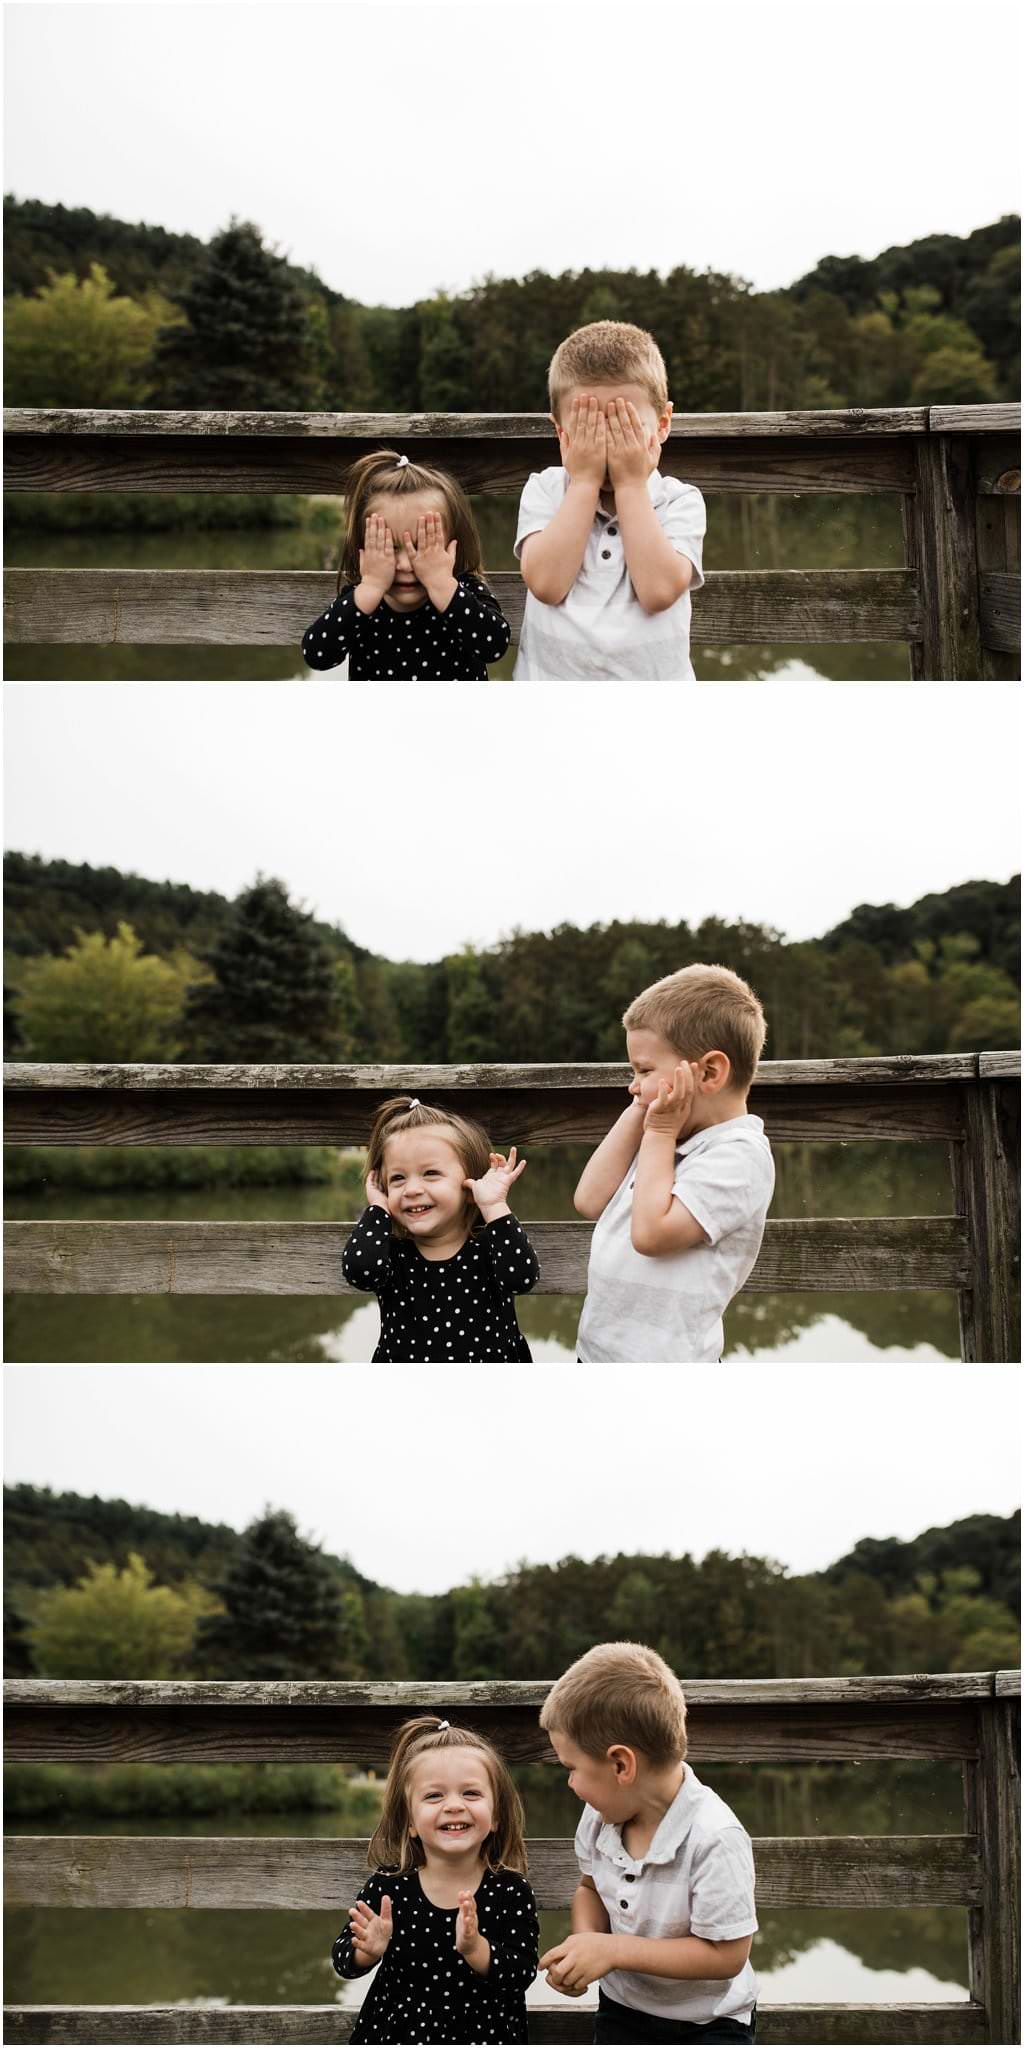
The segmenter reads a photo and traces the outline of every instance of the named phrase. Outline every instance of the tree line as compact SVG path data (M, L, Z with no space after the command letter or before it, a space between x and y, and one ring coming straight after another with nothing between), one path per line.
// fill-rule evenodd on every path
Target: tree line
M868 258L829 256L787 290L757 293L740 277L674 265L668 272L602 269L486 278L459 293L440 292L407 308L368 306L341 294L268 247L258 225L234 219L206 244L156 228L10 196L4 201L7 248L5 279L6 398L13 405L384 411L545 411L547 363L564 334L590 320L619 317L650 329L663 350L676 409L688 412L993 401L1019 395L1019 217L1010 215L961 237L937 234Z
M548 932L515 931L486 948L468 946L433 963L395 962L371 953L291 901L284 883L260 876L233 901L171 884L12 853L4 861L8 906L4 1004L10 1055L46 1061L370 1062L607 1061L624 1056L620 1014L639 989L691 960L723 962L747 979L760 994L769 1019L768 1058L801 1058L968 1051L1014 1045L1019 1034L1019 883L973 881L906 906L865 905L820 939L794 942L767 925L708 918L698 923L622 921L580 929L567 922Z
M1020 1651L1015 1609L1019 1586L1019 1516L975 1515L907 1542L867 1540L823 1573L794 1575L770 1558L726 1553L631 1555L521 1565L493 1582L472 1579L439 1595L399 1594L366 1578L304 1537L291 1514L270 1508L240 1534L187 1519L23 1485L6 1489L8 1539L5 1668L7 1674L94 1678L194 1676L236 1679L381 1678L421 1680L534 1679L555 1675L593 1642L613 1636L649 1641L680 1672L692 1678L766 1677L998 1668L1016 1663Z

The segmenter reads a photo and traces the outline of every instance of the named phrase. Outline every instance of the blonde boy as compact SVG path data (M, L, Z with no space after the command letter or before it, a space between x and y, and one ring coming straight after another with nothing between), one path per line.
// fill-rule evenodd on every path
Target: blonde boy
M578 1340L578 1359L584 1363L716 1362L722 1357L724 1309L745 1283L758 1255L774 1186L774 1167L762 1120L747 1112L747 1098L766 1036L761 1003L748 985L726 967L696 964L664 978L640 994L622 1016L632 1070L630 1103L587 1164L574 1195L577 1211L596 1222Z
M524 679L694 679L689 657L690 590L701 587L705 507L699 490L659 472L661 447L669 433L672 412L663 357L650 333L621 321L599 321L576 330L557 348L549 369L550 416L559 440L562 464L531 475L522 495L515 548L528 587L515 676Z
M757 1983L748 1958L757 1923L754 1907L754 1871L750 1839L727 1805L686 1765L686 1709L679 1681L657 1653L641 1644L611 1643L594 1647L569 1668L548 1696L539 1718L585 1809L574 1840L581 1876L572 1904L572 1934L539 1959L552 1987L576 1997L600 1979L595 2043L751 2041L754 2035Z

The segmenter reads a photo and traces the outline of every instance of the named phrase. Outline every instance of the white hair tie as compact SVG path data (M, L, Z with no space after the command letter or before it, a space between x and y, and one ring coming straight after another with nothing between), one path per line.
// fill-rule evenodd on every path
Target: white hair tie
M438 1732L442 1732L450 1730L450 1722L447 1720L440 1720L438 1724Z
M409 1111L414 1107L422 1106L419 1098L410 1098L407 1108Z
M409 457L403 453L398 458L396 467L400 468L409 466Z

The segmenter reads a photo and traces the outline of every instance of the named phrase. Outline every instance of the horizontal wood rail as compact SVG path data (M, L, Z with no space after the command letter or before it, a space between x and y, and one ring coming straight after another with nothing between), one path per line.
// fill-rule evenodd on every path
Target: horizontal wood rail
M674 415L661 467L711 493L897 493L903 504L905 565L886 570L712 572L694 604L692 636L697 645L879 641L908 643L914 676L1012 676L1019 671L1019 405ZM544 414L292 414L14 409L5 413L5 485L13 491L183 491L338 494L347 465L370 445L392 445L455 474L470 493L518 494L529 472L548 465L558 450ZM331 596L332 579L324 574L21 569L8 572L4 628L8 640L104 644L297 645L304 628ZM491 580L517 633L525 594L518 574L498 573Z
M942 1217L770 1219L749 1288L756 1292L945 1289L957 1291L963 1358L1005 1363L1019 1358L1018 1263L1019 1055L997 1053L761 1063L750 1099L774 1142L943 1140L950 1146L952 1213ZM629 1070L619 1065L324 1066L64 1065L21 1063L5 1068L5 1140L17 1144L311 1144L364 1145L375 1110L391 1094L410 1091L452 1110L470 1107L498 1142L537 1145L596 1142L619 1113ZM93 1222L45 1219L5 1225L5 1286L9 1292L84 1294L344 1294L340 1254L351 1226L340 1223ZM540 1222L530 1226L542 1268L542 1292L577 1294L585 1290L590 1225Z
M913 1906L958 1906L968 1914L970 1997L960 2004L876 2006L762 2006L758 2037L782 2043L1014 2041L1019 1992L1016 1831L1019 1820L1019 1749L1014 1749L1021 1675L990 1672L873 1678L688 1683L692 1756L768 1761L940 1756L964 1761L967 1831L949 1836L764 1838L754 1843L760 1908L898 1911ZM82 1682L26 1680L5 1685L5 1758L17 1762L317 1760L383 1765L397 1723L412 1711L442 1711L468 1720L498 1743L512 1762L556 1762L536 1718L548 1684L476 1681L449 1684ZM365 1842L318 1838L16 1837L7 1841L6 1898L10 1906L341 1911L365 1870ZM5 2017L8 2040L25 2042L336 2042L349 2039L355 2016L335 2005L309 2008L11 2007ZM565 1908L578 1873L568 1840L539 1840L530 1843L531 1876L541 1907ZM530 2005L531 2040L575 2042L589 2038L590 2016L537 1990Z

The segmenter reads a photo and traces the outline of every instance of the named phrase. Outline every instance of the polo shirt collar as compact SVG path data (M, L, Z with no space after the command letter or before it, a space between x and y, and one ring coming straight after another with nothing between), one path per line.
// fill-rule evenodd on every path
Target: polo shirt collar
M625 1848L619 1825L607 1821L597 1835L596 1847L611 1860L628 1865L638 1872L649 1864L666 1864L673 1861L690 1826L693 1807L702 1786L688 1762L684 1767L684 1777L678 1793L659 1825L648 1849L641 1858L633 1858Z
M660 469L655 469L649 475L647 481L648 491L652 504L655 508L662 503L665 493L665 481L661 474ZM598 517L609 522L617 517L614 507L611 511L605 511L599 500L597 508Z

